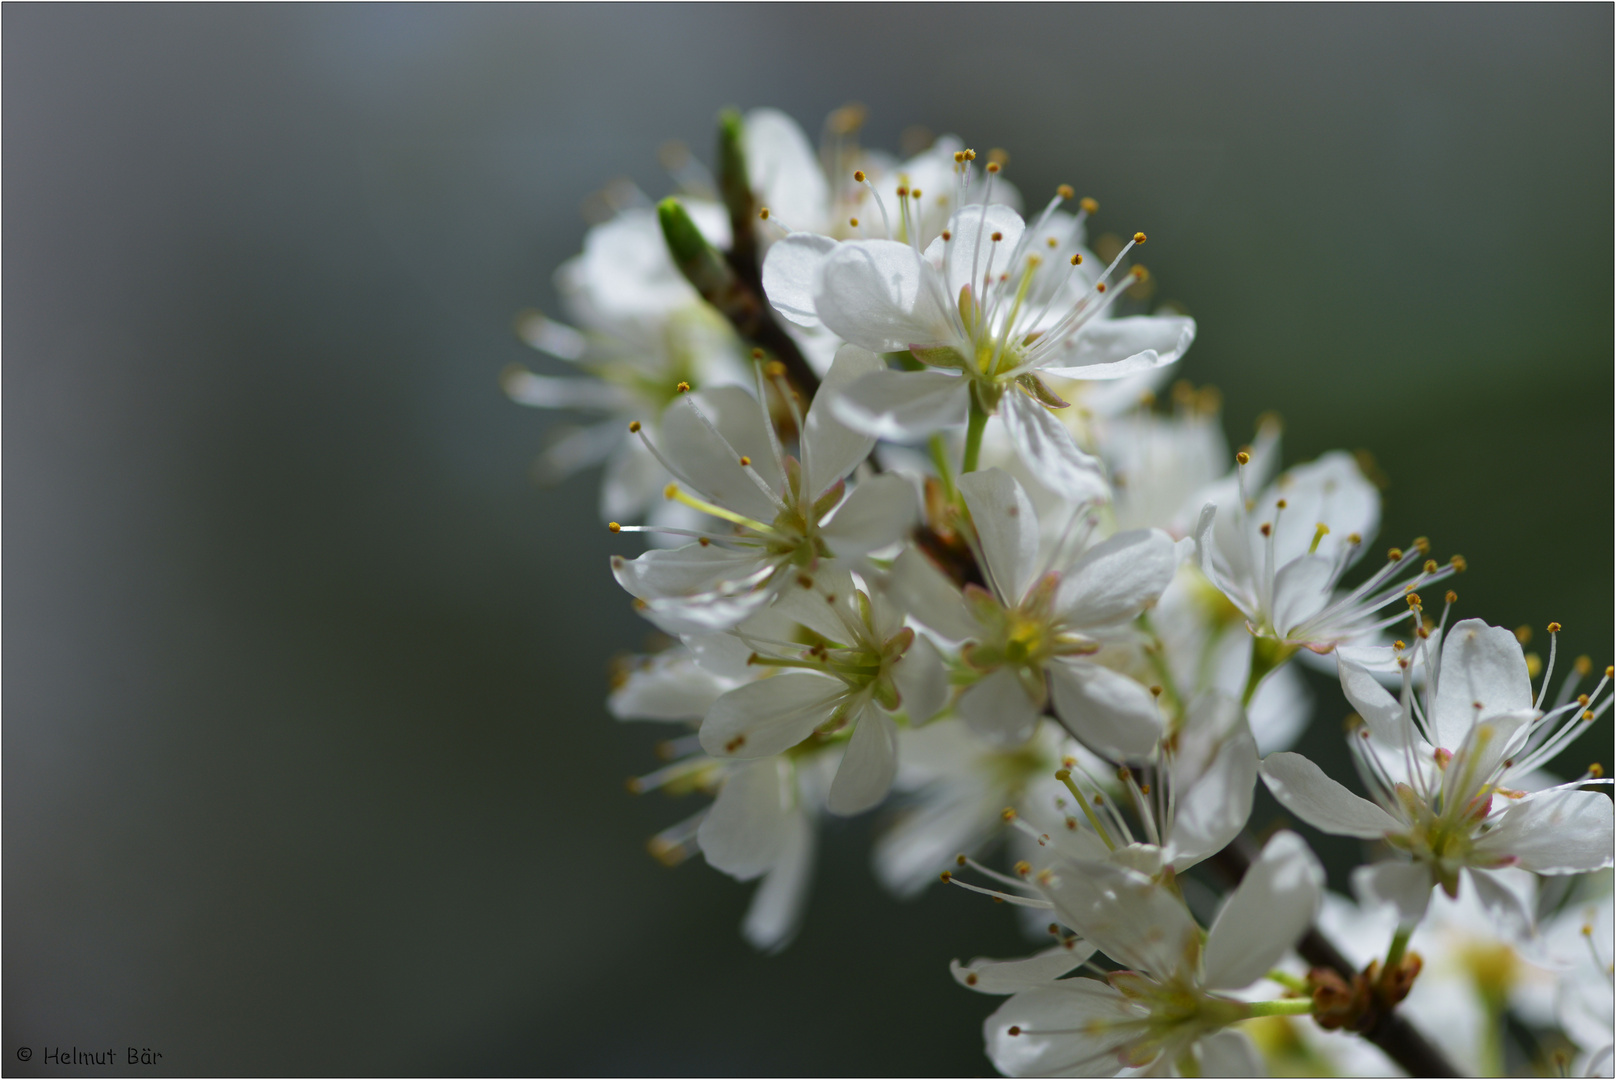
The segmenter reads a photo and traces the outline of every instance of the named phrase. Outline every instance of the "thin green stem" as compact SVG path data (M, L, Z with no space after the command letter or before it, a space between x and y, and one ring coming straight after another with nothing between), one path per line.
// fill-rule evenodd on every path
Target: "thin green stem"
M941 433L932 435L929 441L929 449L950 506L956 504L958 500L957 490L945 442Z
M970 473L977 470L982 440L988 418L988 414L978 401L976 393L970 394L967 434L961 473Z
M1310 1014L1313 1010L1313 1002L1311 998L1295 998L1261 1002L1248 1003L1250 1017L1301 1015Z
M1413 926L1399 926L1395 932L1389 948L1383 971L1388 974L1396 970L1403 960L1408 943L1414 930Z
M1295 992L1304 994L1309 992L1309 988L1305 979L1290 974L1276 969L1267 973L1266 978Z
M1250 667L1246 684L1242 694L1242 705L1249 708L1257 690L1266 676L1287 662L1299 647L1284 643L1268 637L1254 636Z

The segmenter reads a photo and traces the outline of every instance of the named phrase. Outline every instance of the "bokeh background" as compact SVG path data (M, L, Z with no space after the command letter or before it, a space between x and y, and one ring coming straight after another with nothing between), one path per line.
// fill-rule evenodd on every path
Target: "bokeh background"
M1383 543L1423 534L1470 559L1459 610L1507 625L1563 621L1567 648L1607 663L1612 643L1612 10L1609 6L1273 7L123 7L6 5L4 12L4 1036L5 1072L45 1071L43 1047L153 1047L169 1073L986 1073L978 1026L993 1004L952 985L945 961L1024 948L1007 912L955 891L900 905L877 890L866 866L868 820L833 824L805 931L783 956L755 956L735 932L750 891L695 861L670 872L644 854L644 838L693 808L624 793L623 777L650 768L654 727L610 722L602 707L608 657L646 637L608 573L592 475L540 490L528 475L552 418L506 403L495 380L513 360L553 372L510 332L518 308L556 309L550 272L581 243L585 197L617 175L662 193L656 147L677 138L705 153L719 106L777 104L809 127L850 99L871 107L867 144L892 147L911 123L1011 151L1008 177L1033 194L1067 181L1102 200L1101 228L1149 230L1154 276L1201 324L1183 376L1222 388L1231 439L1244 439L1262 409L1284 414L1288 461L1340 446L1371 449L1389 476ZM1312 749L1334 747L1346 705L1322 679ZM1610 761L1608 717L1571 756Z

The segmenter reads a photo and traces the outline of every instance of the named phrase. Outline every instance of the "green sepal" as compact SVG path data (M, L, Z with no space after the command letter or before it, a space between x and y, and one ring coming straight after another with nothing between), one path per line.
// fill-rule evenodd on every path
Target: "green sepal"
M718 119L718 180L721 197L729 213L732 231L733 254L749 257L753 244L754 221L758 210L754 194L751 189L746 155L744 118L736 108L726 108L720 112Z
M957 350L949 346L916 346L911 348L908 354L921 364L930 367L939 367L965 369L967 364L966 358Z
M1060 409L1070 407L1071 403L1064 400L1054 393L1035 374L1027 373L1017 377L1016 381L1020 387L1041 404L1050 409Z

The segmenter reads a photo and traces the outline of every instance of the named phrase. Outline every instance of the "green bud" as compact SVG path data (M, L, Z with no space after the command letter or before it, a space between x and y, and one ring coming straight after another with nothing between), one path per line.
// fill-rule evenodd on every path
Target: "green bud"
M701 295L728 316L732 314L724 302L736 289L734 274L720 253L709 244L683 206L676 198L667 197L658 204L658 217L666 243L675 264Z
M720 193L729 213L736 251L743 254L750 252L757 206L750 184L746 155L744 121L739 110L728 108L719 114L718 160Z

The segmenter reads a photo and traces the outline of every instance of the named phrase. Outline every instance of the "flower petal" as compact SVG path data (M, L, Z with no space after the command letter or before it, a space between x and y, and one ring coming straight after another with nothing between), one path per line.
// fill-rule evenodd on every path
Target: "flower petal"
M1507 808L1497 827L1482 835L1475 843L1475 853L1482 858L1516 858L1518 867L1540 874L1570 874L1596 870L1612 865L1613 817L1612 800L1601 792L1560 787L1526 796Z
M945 428L964 422L968 403L968 380L957 374L943 371L906 371L886 370L867 375L830 399L835 415L851 427L882 439L901 442L914 442Z
M771 522L780 509L739 464L742 456L750 457L753 469L773 491L780 492L783 484L759 402L743 389L733 386L722 386L683 396L671 403L663 416L660 429L661 449L664 455L707 500L760 521Z
M1180 872L1224 848L1244 827L1250 815L1259 762L1253 737L1237 700L1233 696L1212 691L1192 703L1179 736L1179 749L1171 764L1171 780L1177 795L1172 827L1167 839L1174 870Z
M878 353L908 350L911 346L944 343L955 337L957 316L943 304L951 303L941 292L941 277L909 245L886 240L840 242L822 261L814 294L814 307L824 325L846 341Z
M1529 709L1534 705L1530 679L1521 646L1511 631L1473 619L1460 622L1448 631L1443 642L1434 707L1433 726L1438 745L1451 750L1456 750L1476 722L1501 712Z
M788 945L799 927L811 885L816 843L814 829L806 815L799 812L788 820L784 839L775 864L756 891L742 923L742 936L755 947L768 952L776 952Z
M1296 753L1283 752L1269 755L1262 763L1261 775L1276 799L1305 822L1327 833L1373 839L1403 831L1405 827L1379 806L1356 795L1329 777L1312 761Z
M1199 1039L1194 1050L1200 1066L1200 1075L1206 1077L1255 1077L1267 1075L1263 1060L1252 1041L1244 1032L1232 1029L1225 1029Z
M815 328L822 325L814 303L815 290L823 262L838 245L832 238L807 232L794 232L773 244L764 258L761 281L770 304L780 316L792 323L807 328Z
M717 545L690 544L679 548L650 550L631 560L615 557L611 561L613 573L620 585L633 596L646 601L667 598L678 598L721 590L726 585L750 582L766 569L755 549L736 550Z
M981 282L1010 270L1010 256L1025 231L1023 219L1010 207L1000 204L983 205L979 203L962 207L952 214L947 227L952 239L945 241L939 237L931 242L925 253L928 261L943 268L949 300L955 301L964 287L971 286L978 301L986 294ZM1001 239L992 239L996 232Z
M828 210L829 194L825 174L812 145L797 122L776 108L758 108L747 112L744 119L745 152L749 184L759 203L790 226L805 228L820 226Z
M1096 979L1076 978L1021 992L1006 1000L982 1025L988 1058L1001 1073L1009 1077L1076 1076L1115 1076L1120 1069L1119 1056L1142 1035L1140 1021L1149 1014L1147 1009L1130 1001L1109 985ZM1019 1034L1008 1034L1013 1027Z
M898 606L908 611L913 619L951 641L962 641L975 637L981 630L967 613L960 591L926 556L913 547L907 547L895 561L885 583L888 594Z
M1343 655L1338 655L1338 669L1344 695L1363 718L1374 736L1389 746L1400 748L1419 736L1404 715L1400 704L1367 669ZM1417 747L1422 744L1421 740L1413 744Z
M984 568L1001 601L1012 606L1020 601L1030 584L1036 565L1039 541L1039 524L1037 514L1030 499L1017 481L1004 470L993 468L962 475L957 485L964 498L988 565Z
M836 510L834 514L819 530L832 553L844 557L862 555L886 547L903 538L919 519L919 507L913 484L907 478L894 474L884 474L861 482Z
M831 812L842 815L852 815L868 810L880 802L890 790L897 766L897 727L889 716L873 704L867 704L856 719L856 725L829 792L826 805Z
M834 397L863 377L886 369L884 362L872 353L853 345L844 345L838 351L804 419L804 462L808 499L815 499L848 474L868 456L876 438L865 431L851 428L835 414Z
M815 727L830 720L832 712L848 690L840 680L803 672L782 674L739 687L720 697L700 727L700 742L706 752L716 757L756 758L776 754L794 747L809 736Z
M1272 837L1231 896L1224 903L1208 933L1203 962L1204 985L1212 989L1239 990L1262 978L1303 935L1317 914L1324 888L1324 869L1299 834L1283 830Z
M1177 558L1172 539L1157 529L1141 529L1116 534L1085 552L1063 576L1055 605L1066 625L1075 628L1097 628L1130 621L1160 598L1176 573Z
M1060 868L1046 889L1060 920L1121 965L1161 977L1172 975L1193 960L1200 932L1183 905L1171 892L1140 873L1108 861L1074 861Z
M1287 637L1309 619L1323 611L1330 600L1334 566L1332 561L1321 556L1304 554L1281 566L1275 575L1272 605L1273 624L1282 637Z
M950 963L951 974L960 985L979 993L1001 995L1012 994L1046 985L1077 969L1095 953L1095 946L1073 937L1064 943L1023 958L1011 960L997 960L978 957L967 965L953 959Z
M948 674L945 662L937 647L926 636L918 635L908 649L891 668L892 681L900 693L900 706L911 725L920 725L933 718L946 705L948 697Z
M1042 370L1056 376L1077 379L1115 379L1165 366L1178 360L1194 341L1196 326L1194 319L1182 316L1134 316L1123 318L1102 318L1085 325L1078 334L1057 348Z
M955 705L955 710L975 734L994 745L1006 747L1022 745L1035 733L1039 719L1038 705L1032 701L1013 670L1008 667L1000 667L965 690Z
M1390 860L1356 868L1352 875L1352 887L1360 902L1367 907L1383 904L1392 905L1397 912L1399 926L1413 927L1423 919L1435 883L1430 868L1423 863Z
M1069 732L1080 741L1106 756L1120 759L1137 760L1150 754L1162 732L1162 717L1154 699L1146 688L1128 676L1087 661L1054 661L1047 666L1056 714Z
M743 881L758 877L774 866L787 835L789 819L795 815L796 789L790 762L777 756L745 764L730 772L698 830L696 839L709 865Z
M1074 503L1107 498L1110 490L1100 461L1078 448L1069 430L1044 407L1017 387L1005 394L1000 403L998 414L1005 424L1005 431L1017 449L1026 468L1044 487Z
M608 711L617 719L678 720L700 720L722 694L734 686L732 681L718 676L697 664L694 657L682 648L655 656L642 666L630 671L623 683L607 699Z

